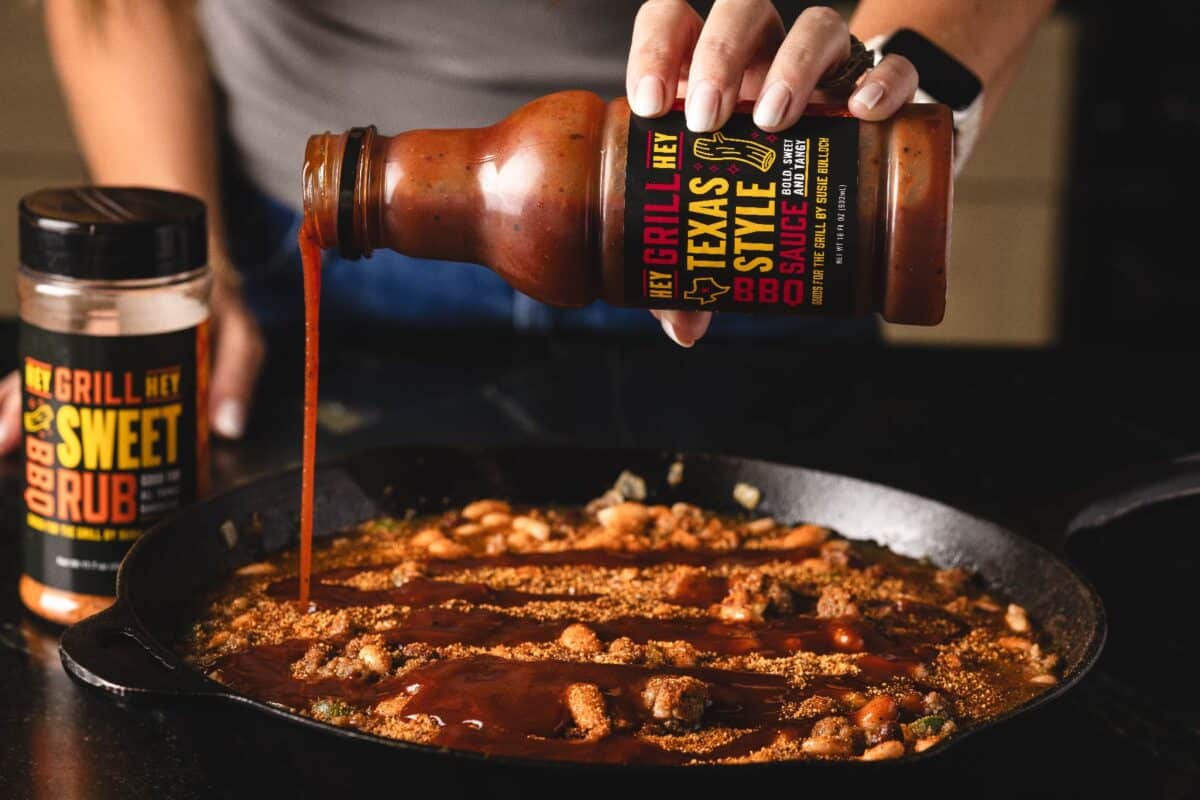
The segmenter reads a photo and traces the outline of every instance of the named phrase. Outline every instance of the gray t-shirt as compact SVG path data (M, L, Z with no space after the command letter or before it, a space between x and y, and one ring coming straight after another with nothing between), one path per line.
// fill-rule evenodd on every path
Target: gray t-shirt
M243 168L260 189L283 203L298 207L303 148L309 134L374 123L386 135L413 128L477 126L494 123L531 98L562 89L587 88L607 98L623 93L625 67L633 21L641 0L201 0L198 10L216 78L225 96L229 132Z

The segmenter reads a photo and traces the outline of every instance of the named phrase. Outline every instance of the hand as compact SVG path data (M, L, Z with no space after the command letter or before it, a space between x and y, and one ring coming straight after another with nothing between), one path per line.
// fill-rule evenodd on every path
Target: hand
M215 339L214 360L210 383L210 428L219 436L232 439L241 438L256 381L265 358L265 344L258 325L252 313L245 305L238 290L218 283L214 288L212 299L212 322ZM0 380L0 456L14 451L21 442L22 418L20 372L15 370Z
M21 440L22 420L20 371L15 369L0 381L0 455L8 454L16 449Z
M226 282L218 280L214 284L212 300L214 347L209 399L210 427L216 435L229 439L237 439L242 437L258 376L264 363L266 352L265 343L257 321L243 300L240 290Z
M649 0L641 6L635 22L627 71L627 94L632 111L643 118L665 115L676 97L684 95L687 127L694 132L714 132L727 122L739 100L755 100L754 122L765 131L779 131L797 123L822 77L847 59L850 49L848 25L836 11L825 7L811 7L802 12L789 32L770 0L716 0L706 21L684 0ZM915 67L903 57L891 53L862 77L847 103L852 115L871 122L888 118L913 97L919 81ZM708 328L712 312L662 310L650 312L661 321L667 336L689 348Z

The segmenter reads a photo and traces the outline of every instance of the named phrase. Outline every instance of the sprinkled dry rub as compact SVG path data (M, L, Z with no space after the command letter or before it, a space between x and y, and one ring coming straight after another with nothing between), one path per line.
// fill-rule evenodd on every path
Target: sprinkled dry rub
M1025 609L982 591L963 570L937 570L867 543L846 541L815 525L785 525L769 517L722 517L685 503L647 505L645 481L626 472L612 489L585 508L516 507L501 499L484 499L438 515L367 522L316 553L311 609L297 608L294 554L242 568L205 601L179 646L194 664L238 691L325 721L386 737L503 755L544 759L679 764L797 759L893 759L934 748L957 732L1033 698L1055 683L1056 656L1045 651Z

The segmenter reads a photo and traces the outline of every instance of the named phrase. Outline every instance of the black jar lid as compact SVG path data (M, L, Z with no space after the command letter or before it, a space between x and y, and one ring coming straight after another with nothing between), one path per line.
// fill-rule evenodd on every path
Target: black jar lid
M23 196L19 205L19 251L21 264L36 270L83 280L132 280L165 277L200 268L207 263L207 240L204 202L189 195L162 190L133 187L90 186L46 189Z

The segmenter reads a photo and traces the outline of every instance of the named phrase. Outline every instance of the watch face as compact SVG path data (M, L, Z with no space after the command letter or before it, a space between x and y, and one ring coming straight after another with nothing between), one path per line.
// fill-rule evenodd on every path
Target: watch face
M882 50L885 54L894 53L905 56L918 70L920 88L936 100L947 105L958 112L964 110L982 93L982 84L977 76L947 52L921 34L909 29L901 29L883 45Z

